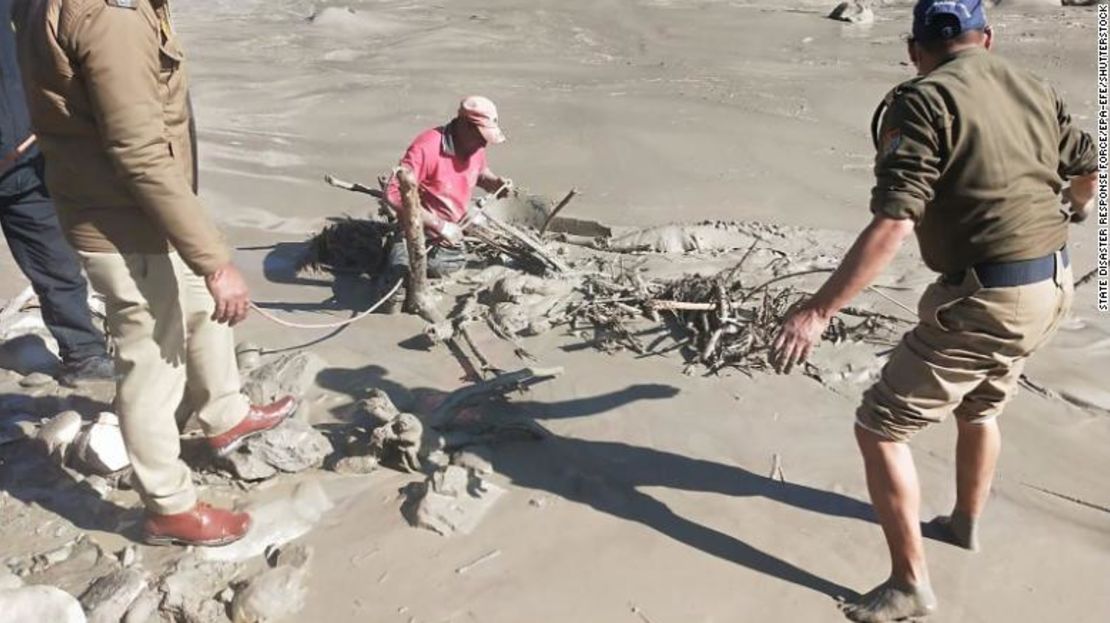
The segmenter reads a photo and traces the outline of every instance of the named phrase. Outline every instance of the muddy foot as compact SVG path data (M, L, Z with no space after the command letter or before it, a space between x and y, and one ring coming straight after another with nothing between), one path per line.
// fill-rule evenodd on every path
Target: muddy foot
M847 618L858 623L881 623L904 620L928 615L936 609L936 599L929 585L914 586L904 585L889 579L855 601L842 605L841 609Z
M979 551L980 547L977 521L962 513L955 511L949 516L938 516L931 522L937 529L937 534L950 543L971 551Z

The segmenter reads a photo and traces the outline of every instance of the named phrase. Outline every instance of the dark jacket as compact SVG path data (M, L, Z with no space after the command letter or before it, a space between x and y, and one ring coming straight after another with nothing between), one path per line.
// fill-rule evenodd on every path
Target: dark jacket
M14 34L10 20L11 0L0 0L0 159L10 153L32 133L24 92L19 72ZM0 198L16 196L43 186L42 167L43 159L37 148L33 147L16 165L6 171L0 172Z

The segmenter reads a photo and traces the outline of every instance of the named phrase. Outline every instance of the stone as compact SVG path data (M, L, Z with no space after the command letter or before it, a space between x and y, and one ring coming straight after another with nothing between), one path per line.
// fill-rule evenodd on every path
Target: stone
M90 471L95 474L106 475L120 471L130 465L128 454L116 416L110 413L101 413L98 419L83 435L79 436L74 446L74 459L78 464L78 468Z
M138 551L134 545L129 545L119 552L118 556L120 563L123 567L129 567L135 564L138 559Z
M401 413L386 392L380 389L376 388L369 391L367 397L357 403L353 419L356 423L371 429L388 424Z
M120 623L160 623L161 619L158 615L159 601L159 594L150 588L145 588L133 602L122 619Z
M189 623L213 623L227 620L223 607L214 599L220 592L239 576L240 566L236 564L201 560L191 554L181 559L159 584L159 590L162 594L161 608L163 613L177 621L185 621Z
M875 17L872 6L872 0L852 0L841 3L831 11L828 17L835 20L858 24L870 24L875 21Z
M403 510L412 525L433 531L444 536L449 536L456 533L468 534L476 527L500 497L505 493L504 489L470 474L463 467L449 466L432 475L425 483L421 483L412 488L410 498Z
M465 448L454 453L451 459L451 464L462 467L480 475L488 475L494 472L492 463L493 459L493 451L491 447L486 445L476 445Z
M274 477L278 472L274 467L264 462L260 456L239 450L219 460L222 468L241 480L254 482Z
M12 572L8 567L0 567L0 591L14 589L22 587L24 584L23 580Z
M248 342L241 342L236 347L235 351L237 364L240 371L245 372L249 371L258 367L261 363L262 348L254 343Z
M123 568L97 579L80 597L80 602L87 615L89 623L119 623L135 600L147 587L147 581L144 573L136 568Z
M44 445L48 455L57 460L64 461L65 455L68 449L78 437L82 426L82 417L78 412L70 410L62 412L45 421L35 437Z
M319 431L301 420L289 419L273 429L252 437L244 443L245 451L258 457L267 464L282 472L293 473L320 466L325 458L333 451L330 441Z
M236 592L233 588L227 587L217 595L217 600L222 603L226 604L230 604L233 600L235 596Z
M243 390L253 404L268 404L285 395L291 395L300 398L312 387L319 372L326 364L323 359L313 353L302 352L283 355L266 364L252 370L247 375L243 383Z
M269 623L288 619L304 608L307 597L307 589L305 585L308 569L287 565L282 565L266 571L250 581L248 585L236 594L231 610L233 623Z
M20 381L20 386L24 388L35 388L42 387L54 384L56 382L54 378L47 374L39 372L34 372L24 377Z
M333 470L337 473L349 475L359 475L371 473L377 469L379 465L379 461L377 457L372 455L365 455L361 456L352 456L344 457L336 461Z
M66 561L72 556L77 545L76 540L59 547L35 555L32 559L31 573L40 573L59 563Z
M0 408L0 442L0 446L36 437L38 425L36 420L32 415L28 414L19 413L8 415L3 414L2 408Z
M36 585L0 591L0 612L3 616L4 623L88 623L79 601L68 593L56 587L43 585Z

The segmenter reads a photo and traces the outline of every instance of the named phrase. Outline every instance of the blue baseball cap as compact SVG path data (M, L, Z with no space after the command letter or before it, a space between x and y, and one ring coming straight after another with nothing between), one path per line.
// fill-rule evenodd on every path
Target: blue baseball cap
M919 0L915 6L912 33L914 40L926 42L952 39L966 32L986 29L987 21L982 0Z

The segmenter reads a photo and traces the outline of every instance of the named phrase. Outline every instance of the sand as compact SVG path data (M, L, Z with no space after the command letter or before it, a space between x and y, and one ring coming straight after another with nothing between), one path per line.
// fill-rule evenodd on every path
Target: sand
M900 35L908 30L908 3L879 3L873 26L849 25L824 19L834 2L458 0L440 4L405 1L200 0L177 3L177 27L189 56L200 132L202 195L233 242L257 300L279 304L308 321L342 318L366 298L366 284L290 277L289 258L327 216L367 214L371 205L321 183L324 172L367 182L390 167L416 132L449 119L460 96L480 92L497 101L510 142L490 152L492 167L535 192L558 197L574 185L582 191L567 214L625 226L727 218L805 227L835 256L866 221L872 147L866 130L874 105L892 85L911 76ZM434 622L609 622L839 621L834 598L867 590L887 576L886 550L871 513L850 425L865 377L827 387L802 376L684 376L677 358L599 354L558 329L526 343L545 366L565 366L566 373L518 400L553 436L542 442L498 446L491 481L509 490L474 533L446 538L406 525L398 490L419 478L383 469L362 477L317 476L345 492L302 541L316 549L305 610L290 620ZM1110 317L1095 312L1093 286L1080 290L1074 317L1027 371L1050 395L1021 391L1003 418L1004 451L981 537L985 551L974 555L934 540L926 543L942 621L1104 621L1110 612L1106 575L1110 559L1110 501L1110 398L1102 372L1110 361ZM313 422L332 422L364 388L379 387L400 396L422 388L449 391L462 384L463 370L442 351L426 352L406 345L423 327L416 317L374 316L338 334L283 330L254 315L238 334L271 350L306 345L327 361L309 401ZM993 12L999 52L1050 79L1071 104L1077 120L1094 128L1095 21L1093 9L1049 6L1044 2L1004 5ZM923 485L923 519L949 511L953 500L954 425L950 422L924 432L913 442ZM911 288L892 294L910 307L929 278L911 244L883 281ZM1073 229L1072 254L1078 276L1094 266L1094 226ZM7 254L0 254L0 299L14 296L25 285ZM506 367L519 364L506 345L487 335L481 344ZM279 497L302 478L291 477L250 498ZM0 551L24 551L6 529ZM94 529L96 537L121 548L123 539ZM785 482L768 479L778 454Z

